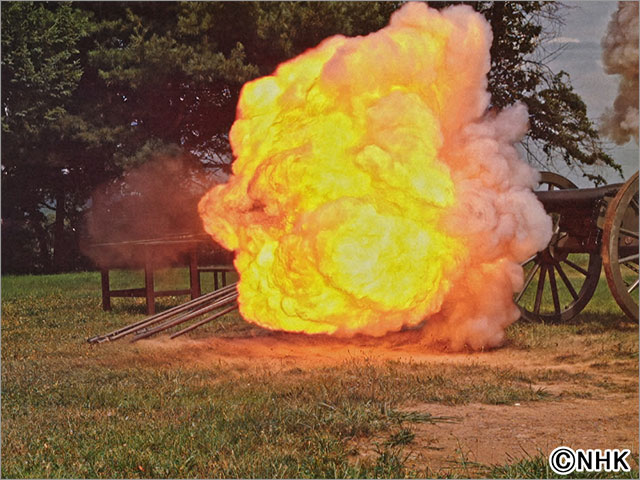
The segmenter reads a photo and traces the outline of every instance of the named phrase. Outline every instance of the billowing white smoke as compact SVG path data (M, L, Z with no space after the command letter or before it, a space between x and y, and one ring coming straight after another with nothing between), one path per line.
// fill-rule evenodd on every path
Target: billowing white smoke
M464 274L456 279L444 301L440 313L428 319L424 332L426 343L442 343L455 350L467 347L478 349L500 345L504 339L505 328L519 318L519 311L512 299L513 293L522 289L523 275L520 263L536 252L545 249L551 237L551 220L532 192L539 180L539 174L523 161L514 146L523 136L528 128L527 108L519 104L504 110L496 116L490 115L467 126L454 138L450 150L443 152L452 173L458 196L458 204L448 212L447 230L465 236L465 243L470 246L465 266L460 266Z
M618 2L618 9L611 17L606 35L602 40L603 60L606 73L614 75L620 75L618 94L613 107L604 114L601 128L602 132L618 144L623 144L629 141L632 136L638 144L638 98L639 53L638 49L639 33L639 24L638 19L639 5L637 1Z

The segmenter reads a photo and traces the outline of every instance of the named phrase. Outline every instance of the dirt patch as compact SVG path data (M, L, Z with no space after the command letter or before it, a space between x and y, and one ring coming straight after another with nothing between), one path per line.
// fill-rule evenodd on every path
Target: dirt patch
M245 332L231 336L213 336L193 339L183 338L172 340L165 336L129 344L126 340L95 347L104 351L104 355L99 355L106 364L114 362L126 365L133 360L202 367L222 361L231 364L247 364L269 368L276 366L311 368L338 364L355 359L365 359L370 362L401 361L458 364L475 364L522 370L551 369L565 369L572 372L582 372L587 370L599 356L594 354L593 348L582 340L581 344L562 348L570 353L558 357L557 349L533 352L508 346L477 352L450 352L419 343L412 331L388 335L382 338L360 337L345 339L322 335L309 335L268 331L263 329L249 327ZM634 359L627 356L621 361L614 362L603 360L590 370L615 374L622 369L634 368L637 377L637 355Z
M472 404L461 406L449 406L437 404L426 404L412 405L409 410L441 417L454 417L455 423L415 424L412 428L415 437L409 449L413 453L411 462L416 469L424 469L426 465L435 470L454 468L459 469L462 464L471 462L486 465L498 465L537 455L540 451L547 455L557 446L564 445L573 448L629 448L633 452L638 452L638 396L617 394L600 399L577 399L559 402L537 402L507 406ZM362 454L367 455L366 446Z
M250 328L232 336L216 336L192 339L184 338L171 340L166 336L134 343L122 342L99 345L106 353L100 356L105 364L121 363L126 366L132 360L163 364L179 364L186 367L193 366L200 368L209 364L216 364L221 361L233 365L246 364L268 368L291 367L312 368L338 364L355 359L365 359L373 363L391 360L423 362L427 361L468 362L490 353L505 354L499 349L488 352L464 353L450 353L417 343L414 332L398 333L379 338L361 336L347 339L338 338L325 335L309 335L269 331L258 328Z

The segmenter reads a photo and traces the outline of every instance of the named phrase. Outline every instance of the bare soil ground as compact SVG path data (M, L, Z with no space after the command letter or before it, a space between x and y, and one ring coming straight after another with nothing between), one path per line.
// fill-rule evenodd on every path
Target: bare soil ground
M555 447L565 445L574 448L629 448L635 456L638 451L638 355L617 351L616 339L596 335L570 336L563 344L562 339L539 340L534 352L512 340L501 348L485 352L463 353L447 353L425 350L424 346L405 341L401 335L382 340L362 339L349 340L268 332L251 328L241 335L175 342L164 339L142 342L130 348L129 353L146 362L178 363L184 366L221 362L276 372L286 372L293 368L311 369L338 366L352 359L365 359L369 362L382 363L388 360L432 365L483 366L526 373L537 380L530 387L547 394L546 400L495 405L476 403L450 405L416 401L400 406L403 411L448 418L445 422L412 424L413 439L406 448L408 466L420 471L426 465L439 475L479 476L487 466L510 463L542 453L546 456ZM354 440L352 461L375 458L388 435L381 435ZM128 362L127 354L117 356L122 361Z
M473 476L482 472L477 467L513 463L541 452L546 456L556 447L563 445L575 448L629 448L633 454L638 452L638 387L637 360L616 361L608 365L586 362L574 363L575 357L569 362L553 356L511 351L507 349L471 357L454 356L438 360L477 364L488 364L528 371L546 370L549 374L547 380L542 379L531 387L543 389L550 394L549 400L498 405L473 403L465 405L446 405L435 403L415 403L404 406L408 411L424 413L452 419L445 423L420 423L413 426L414 439L409 449L408 466L417 469L425 465L440 473ZM384 439L362 439L355 445L359 456L367 457L375 454L376 443Z
M420 465L430 465L441 470L451 468L457 471L473 464L500 465L542 452L547 454L557 446L565 445L575 449L601 448L630 448L633 452L638 452L638 417L632 413L638 408L638 396L634 394L607 394L597 398L525 403L508 406L473 404L458 406L450 406L435 404L421 404L410 407L414 411L424 411L436 416L454 417L455 421L451 423L421 424L416 425L413 453L410 463L416 467Z

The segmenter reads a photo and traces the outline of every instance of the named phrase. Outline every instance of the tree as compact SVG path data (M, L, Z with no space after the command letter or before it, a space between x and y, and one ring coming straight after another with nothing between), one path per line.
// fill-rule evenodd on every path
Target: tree
M129 142L130 148L121 159L124 165L130 165L136 150L151 142L179 145L189 152L198 155L204 163L212 168L228 169L231 157L227 134L235 118L235 109L241 87L248 80L271 73L278 64L317 44L326 37L338 33L351 35L364 34L384 26L397 3L370 3L204 2L164 3L145 2L137 4L84 4L103 20L104 37L90 54L91 62L106 85L115 93L114 103L120 110L121 120L134 126Z
M383 27L402 2L239 2L188 2L179 4L115 4L120 13L111 19L109 40L92 53L92 59L104 81L122 95L127 117L136 127L139 145L146 139L159 138L166 142L179 144L213 166L224 167L230 160L227 133L233 121L238 94L243 83L258 76L271 73L277 65L334 34L363 35ZM603 148L594 126L587 116L586 106L573 89L565 72L552 72L546 65L556 52L547 50L545 42L553 34L548 27L562 23L562 6L555 2L429 2L432 7L441 8L458 3L467 3L484 15L492 26L494 37L491 49L492 63L489 79L493 107L500 109L517 101L524 102L530 110L531 129L522 144L531 163L547 168L557 162L577 166L587 178L602 181L588 167L597 164L620 169Z
M48 208L56 212L54 222L55 238L58 245L65 245L64 225L67 214L67 200L63 192L65 185L73 181L73 171L63 160L67 146L64 140L71 132L68 110L82 74L79 58L78 43L89 34L89 22L87 16L69 4L52 5L16 2L2 7L2 178L3 258L10 269L31 269L36 265L41 269L49 268L51 243L44 209ZM65 262L64 247L58 246L55 262L60 267ZM31 252L37 252L38 259L30 258Z

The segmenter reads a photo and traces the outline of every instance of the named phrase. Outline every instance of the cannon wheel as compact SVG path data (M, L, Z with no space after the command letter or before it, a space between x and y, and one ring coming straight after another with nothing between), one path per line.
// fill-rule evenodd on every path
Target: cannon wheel
M522 264L525 275L523 289L516 295L514 300L520 309L522 317L531 321L540 321L553 322L570 320L581 312L594 294L600 277L602 258L597 253L583 254L561 254L556 251L556 247L567 234L559 229L560 214L552 211L553 227L553 235L546 249L539 252ZM575 189L576 185L561 175L549 172L542 172L538 190Z
M568 189L574 189L578 188L575 184L566 178L561 175L551 172L541 172L541 178L537 190L545 190Z
M638 236L638 194L639 188L638 171L621 188L609 205L606 212L603 233L603 246L602 250L606 277L612 294L620 307L629 318L637 322L639 317L638 308ZM619 253L620 247L629 247L636 246L633 253L627 252L626 256L621 259Z

